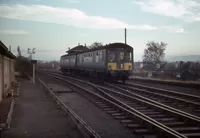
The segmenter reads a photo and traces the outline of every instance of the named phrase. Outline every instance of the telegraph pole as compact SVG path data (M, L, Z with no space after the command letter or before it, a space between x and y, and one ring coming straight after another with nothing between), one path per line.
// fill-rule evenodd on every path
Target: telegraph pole
M127 44L127 36L126 27L125 29L125 33L124 31L125 35L125 44Z

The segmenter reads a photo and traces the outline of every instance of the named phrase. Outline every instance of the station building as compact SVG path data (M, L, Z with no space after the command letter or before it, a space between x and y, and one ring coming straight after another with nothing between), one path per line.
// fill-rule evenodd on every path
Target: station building
M15 55L13 55L5 45L0 41L0 104L2 100L7 95L8 91L11 87L13 83L15 80L15 59L16 59Z

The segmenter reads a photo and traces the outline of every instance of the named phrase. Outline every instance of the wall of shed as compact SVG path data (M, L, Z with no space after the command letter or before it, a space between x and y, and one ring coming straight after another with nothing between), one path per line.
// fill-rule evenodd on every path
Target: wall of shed
M10 81L10 75L9 68L10 70L9 63L9 58L5 57L4 57L3 61L4 59L4 92L5 92L9 89L11 85L9 84L11 84Z
M9 58L2 55L0 55L0 103L3 98L3 96L8 90L12 85L12 82L15 81L15 76L14 72L15 68L15 64L14 60Z
M3 59L1 53L0 56L0 103L3 97Z

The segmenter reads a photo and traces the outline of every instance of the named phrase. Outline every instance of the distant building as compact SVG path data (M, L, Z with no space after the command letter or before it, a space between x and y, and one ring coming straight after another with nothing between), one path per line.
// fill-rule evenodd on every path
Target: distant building
M143 62L134 62L134 70L141 70L139 69L143 68Z
M88 46L87 48L85 44L85 46L77 44L79 45L75 47L71 49L70 48L67 52L66 50L66 53L70 54L79 52L89 50Z

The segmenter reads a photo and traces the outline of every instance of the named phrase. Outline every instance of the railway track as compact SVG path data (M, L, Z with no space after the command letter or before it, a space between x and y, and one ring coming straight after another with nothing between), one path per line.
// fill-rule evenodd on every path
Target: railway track
M200 118L196 116L181 111L170 107L147 98L140 95L134 94L129 92L125 89L120 88L116 86L111 86L115 88L115 90L109 89L102 87L106 92L111 93L117 98L121 101L122 101L131 107L150 117L163 124L175 130L184 135L189 137L196 136L200 137ZM100 87L102 86L97 86ZM117 93L116 91L117 89Z
M195 115L200 116L200 97L193 95L172 91L161 89L150 87L149 87L142 85L127 83L124 85L119 84L115 85L118 86L124 89L128 90L133 93L139 94L143 96L167 105L180 109L184 111ZM109 85L108 82L107 85Z
M50 74L55 78L72 84L72 85L81 89L88 94L91 100L104 110L113 116L121 121L123 125L127 127L135 134L144 136L161 137L174 137L178 138L195 137L200 137L200 118L196 117L189 114L184 114L184 113L166 106L158 104L159 103L150 102L147 98L139 96L137 98L129 95L128 94L124 94L126 90L122 92L117 92L117 91L101 86L81 80L79 80L69 77L63 77L62 75L54 74ZM97 91L96 93L90 90L88 90L74 83L75 81L81 83L89 85L93 87Z

